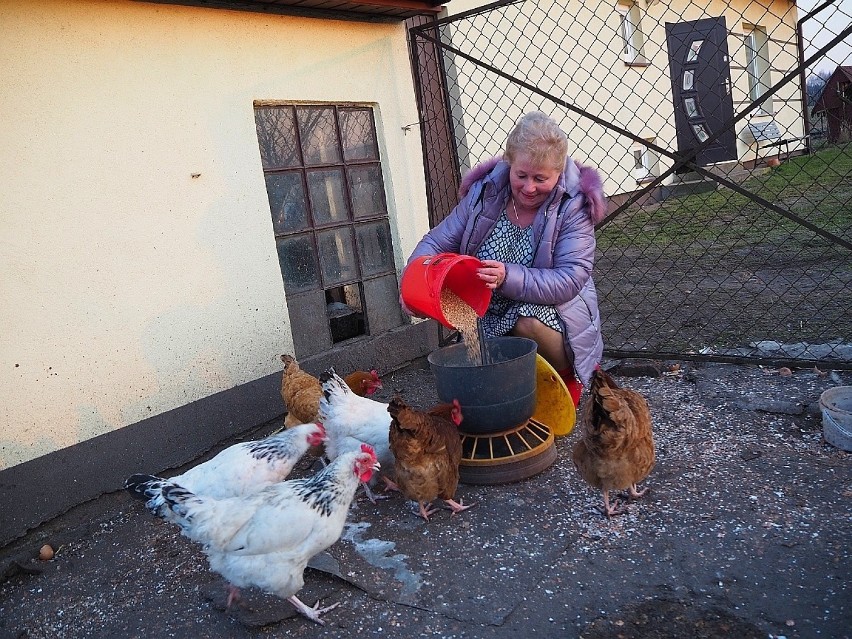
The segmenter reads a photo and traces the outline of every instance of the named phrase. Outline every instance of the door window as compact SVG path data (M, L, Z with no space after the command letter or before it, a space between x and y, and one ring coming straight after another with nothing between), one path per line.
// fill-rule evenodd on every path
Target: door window
M699 142L703 142L710 137L708 133L703 124L696 124L691 126Z
M686 113L689 118L694 118L699 117L699 114L695 97L684 98L684 105Z
M704 41L702 40L697 40L692 42L690 46L687 50L687 54L686 61L688 63L696 62L698 59L701 47Z

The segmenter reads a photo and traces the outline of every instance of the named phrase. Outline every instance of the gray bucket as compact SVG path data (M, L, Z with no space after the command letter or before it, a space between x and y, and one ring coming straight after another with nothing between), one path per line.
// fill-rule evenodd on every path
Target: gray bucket
M837 386L823 392L819 402L823 418L823 435L827 442L845 451L852 451L852 386Z
M481 366L473 365L468 358L465 343L460 343L433 351L427 358L436 380L437 394L441 402L448 402L457 398L462 408L463 420L459 428L464 433L490 433L499 432L525 423L534 413L536 401L536 343L531 339L516 337L499 337L485 340L485 347L492 363Z

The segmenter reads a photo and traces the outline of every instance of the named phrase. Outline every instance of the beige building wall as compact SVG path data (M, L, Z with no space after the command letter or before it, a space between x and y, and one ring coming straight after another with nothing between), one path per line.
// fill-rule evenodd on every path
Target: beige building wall
M456 47L608 121L616 124L666 149L677 150L665 29L666 22L675 23L722 15L726 16L735 114L750 102L743 36L751 26L762 26L770 33L771 83L777 82L797 64L795 26L798 13L792 0L723 0L672 2L638 0L647 66L631 66L622 61L619 0L570 2L570 12L558 24L544 19L550 9L548 2L531 0L470 17L447 28ZM538 108L559 118L573 145L572 157L600 168L605 177L605 190L610 196L639 188L633 172L635 142L505 80L460 57L454 57L450 72L466 84L461 96L455 96L453 117L469 135L461 143L462 170L500 152L512 123L526 111ZM801 138L804 134L798 81L786 85L773 97L774 114L753 116L758 123L774 117L785 137ZM778 149L757 149L747 129L748 117L737 124L737 152L740 162L775 154ZM487 105L497 119L490 120L475 107L467 107L473 86L487 87L488 101L478 96L472 102ZM446 7L451 16L488 4L480 0L455 0ZM672 165L664 156L658 161L657 174ZM802 142L790 144L791 151L803 148Z
M730 43L732 50L732 67L734 108L737 113L750 104L748 78L745 68L747 63L746 48L743 44L745 36L755 27L763 28L768 34L769 82L773 85L778 83L800 63L796 31L798 11L794 2L787 0L764 0L764 2L743 4L739 18L729 19ZM754 111L737 125L738 154L742 162L773 155L779 152L777 148L757 148L748 130L748 123L775 121L783 138L798 139L788 145L790 152L805 149L805 144L801 138L805 136L802 98L799 80L795 79L781 87L763 106L763 110ZM784 146L780 149L786 153L788 147Z
M404 25L323 20L124 1L64 2L7 0L0 4L0 114L0 269L0 322L1 470L281 370L280 354L293 348L255 129L253 101L268 100L371 104L374 108L399 266L428 227L420 138L402 127L418 121Z

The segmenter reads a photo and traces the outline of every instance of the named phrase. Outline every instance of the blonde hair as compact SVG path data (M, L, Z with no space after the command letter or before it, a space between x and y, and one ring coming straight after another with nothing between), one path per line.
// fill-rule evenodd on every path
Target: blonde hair
M522 116L508 136L504 153L504 158L510 165L521 155L527 155L534 164L559 170L564 168L568 153L568 141L567 137L555 120L541 112L533 111Z

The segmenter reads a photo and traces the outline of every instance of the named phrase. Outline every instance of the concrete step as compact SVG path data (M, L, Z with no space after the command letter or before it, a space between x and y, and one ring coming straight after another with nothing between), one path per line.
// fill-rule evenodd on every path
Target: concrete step
M718 188L718 183L708 178L699 177L694 173L687 173L676 177L672 183L661 186L661 197L663 200L676 197L682 197L693 194L713 191Z

